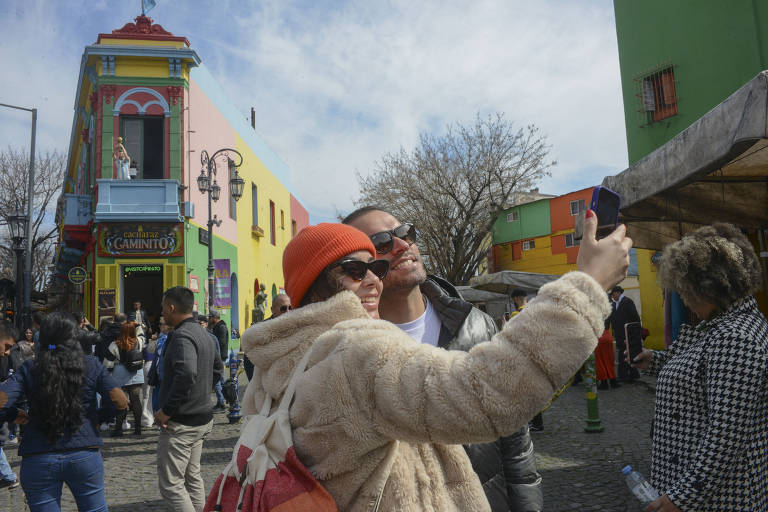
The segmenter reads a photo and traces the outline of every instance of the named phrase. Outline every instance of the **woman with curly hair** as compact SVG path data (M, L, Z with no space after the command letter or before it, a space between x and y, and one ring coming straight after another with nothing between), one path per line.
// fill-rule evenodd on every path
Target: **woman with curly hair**
M128 396L130 401L130 407L134 417L134 435L142 435L141 419L143 407L141 401L141 388L144 381L143 369L142 340L138 338L136 324L132 322L126 322L121 327L119 337L109 346L105 355L107 359L116 363L112 372L112 376ZM118 414L112 436L123 436L123 422L127 415L127 411ZM132 367L133 360L140 361Z
M39 332L39 350L34 360L26 361L12 377L0 386L0 420L15 421L23 425L19 453L22 458L20 478L31 512L47 512L60 510L62 483L66 483L73 495L80 511L106 511L103 462L99 449L102 443L97 425L127 406L127 398L95 356L83 356L80 341L76 338L80 333L70 314L53 312L44 319ZM29 401L29 411L17 410L16 406L24 396ZM96 393L102 396L103 409L97 407Z
M696 512L735 510L743 512L768 510L768 323L751 295L760 288L760 269L757 255L746 237L734 225L718 223L698 229L665 248L659 265L659 278L663 286L676 291L701 321L697 326L683 325L677 338L668 351L646 350L635 358L635 366L658 374L652 454L651 482L663 495L645 510Z

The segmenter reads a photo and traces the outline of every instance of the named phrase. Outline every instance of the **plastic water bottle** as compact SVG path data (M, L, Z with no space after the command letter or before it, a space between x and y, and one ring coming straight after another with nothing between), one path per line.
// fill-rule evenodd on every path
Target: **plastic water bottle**
M625 475L627 485L631 491L638 499L644 508L646 506L660 497L660 495L656 489L638 472L633 470L631 466L628 465L622 469L622 474Z

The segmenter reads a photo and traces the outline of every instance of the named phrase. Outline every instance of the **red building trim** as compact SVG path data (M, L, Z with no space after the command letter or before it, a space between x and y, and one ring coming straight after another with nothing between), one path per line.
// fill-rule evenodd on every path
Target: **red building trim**
M97 44L101 44L102 38L115 39L152 40L182 42L189 48L190 44L186 37L178 37L167 31L160 24L154 24L152 19L143 14L133 19L136 23L128 23L119 29L113 30L111 34L102 33L98 35Z

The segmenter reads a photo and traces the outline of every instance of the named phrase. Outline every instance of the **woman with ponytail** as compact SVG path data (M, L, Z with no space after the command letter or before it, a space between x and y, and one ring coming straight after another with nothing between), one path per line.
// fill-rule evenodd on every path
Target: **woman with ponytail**
M60 510L62 484L66 482L77 503L79 512L98 512L107 510L104 491L104 470L99 448L103 444L97 426L127 407L127 398L106 370L94 356L84 356L78 336L82 334L69 314L53 313L46 317L40 328L38 353L34 360L26 361L12 378L0 385L0 421L15 421L23 425L19 453L22 458L20 478L31 512ZM30 411L17 410L16 405L26 397ZM96 393L101 394L103 409L97 408Z
M141 435L141 419L143 408L141 401L141 387L144 382L142 349L143 345L143 337L137 337L136 323L130 321L123 324L120 329L120 334L116 340L110 344L105 354L106 359L115 363L112 375L115 381L129 397L130 407L134 417L134 435ZM113 437L123 435L123 423L127 415L127 411L118 414L112 434Z

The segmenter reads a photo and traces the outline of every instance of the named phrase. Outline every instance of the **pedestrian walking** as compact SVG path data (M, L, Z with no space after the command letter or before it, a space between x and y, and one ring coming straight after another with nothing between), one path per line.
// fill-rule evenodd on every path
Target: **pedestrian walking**
M700 228L665 248L659 264L659 278L663 287L676 291L701 321L697 326L682 325L678 336L668 351L645 350L635 358L635 366L658 375L652 451L651 484L664 495L649 506L647 510L712 512L727 510L753 512L768 510L768 323L752 295L762 287L759 259L749 241L734 225L718 223Z
M378 501L380 511L465 510L490 511L487 498L460 443L491 441L519 430L591 353L609 308L605 290L622 279L628 266L629 239L624 239L624 227L596 243L596 220L587 218L579 259L579 269L541 288L538 299L489 342L475 345L468 352L442 349L415 340L395 325L378 319L382 284L389 268L388 260L374 260L377 252L369 236L348 225L326 224L304 228L287 246L282 257L286 290L297 309L274 320L252 326L243 334L243 346L262 377L249 383L244 400L244 414L259 412L267 394L278 402L297 362L311 349L307 370L299 377L290 416L295 453L335 500L341 510L368 510ZM408 269L416 261L415 254L394 264L393 270Z
M114 380L94 356L83 356L78 334L78 327L69 313L52 313L45 317L40 328L39 349L35 359L25 362L14 376L0 386L0 396L6 399L0 411L0 418L21 423L23 429L18 453L22 457L20 478L30 512L44 512L61 511L62 485L66 483L81 511L101 512L107 510L104 489L104 469L99 447L103 444L98 431L98 424L128 407L127 398ZM23 396L29 401L29 413L15 407ZM97 407L96 393L103 397L101 410Z
M118 339L111 343L105 354L107 360L114 362L112 377L128 396L130 401L130 409L133 413L134 423L134 435L142 435L141 419L142 415L141 389L144 382L143 367L143 357L142 352L143 338L137 337L136 326L133 322L127 322L122 325ZM127 411L119 413L111 436L123 436L123 423L126 418Z
M605 324L605 328L602 334L598 339L598 344L595 350L595 370L599 390L606 390L620 387L620 384L617 382L614 363L614 353L613 340L610 329L610 320L606 320Z
M492 318L462 299L452 284L434 276L427 276L416 241L416 227L412 224L403 224L391 214L376 207L363 207L349 214L343 222L357 227L369 236L376 249L376 257L389 261L392 269L384 280L380 304L380 317L392 322L419 342L450 350L468 350L476 344L489 340L498 330ZM519 511L524 512L542 511L541 477L537 471L534 450L527 424L517 432L490 443L465 446L473 467L480 478L493 512ZM516 308L515 314L523 310L527 294L512 293Z
M210 393L222 373L221 362L207 332L193 318L194 294L190 289L179 286L167 289L163 297L162 307L163 319L175 328L166 342L163 353L163 371L158 400L159 408L155 415L156 422L161 428L157 449L157 470L160 493L168 506L176 512L201 512L205 501L204 483L200 474L200 458L204 439L212 431L213 417L209 397Z
M214 390L217 402L213 407L213 413L222 412L226 411L226 401L222 390L222 386L224 381L223 374L223 362L222 365L222 377L214 383ZM209 330L208 318L204 315L197 315L197 321L210 336L212 343L213 343L217 353L217 358L220 351L219 339Z
M0 372L1 382L4 382L13 375L10 371L10 354L16 343L17 331L10 322L4 320L0 322ZM2 419L0 422L0 489L5 488L15 488L19 485L17 477L9 464L3 449L3 447L9 439L9 430L5 426Z
M626 338L625 325L634 322L640 322L641 320L633 300L625 295L624 290L621 286L616 285L611 291L610 295L613 303L613 310L610 319L614 338L616 342L616 349L618 360L618 379L625 382L631 382L635 380L639 377L639 372L626 361Z

